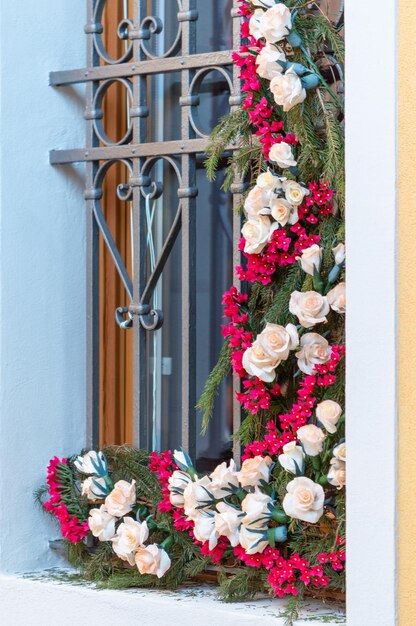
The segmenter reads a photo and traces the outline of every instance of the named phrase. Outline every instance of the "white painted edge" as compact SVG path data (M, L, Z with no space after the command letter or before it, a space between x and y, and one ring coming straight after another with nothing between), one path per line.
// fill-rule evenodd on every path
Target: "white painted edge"
M226 624L230 626L284 626L284 619L280 616L286 604L285 600L267 598L234 604L227 604L220 601L216 590L207 586L188 587L176 592L143 590L137 589L125 591L103 590L98 591L90 586L56 582L45 578L40 580L14 577L0 577L0 616L6 620L5 624L16 626L54 626L58 623L62 626L97 624L101 626L113 626L117 624L155 624L159 626L170 626L175 623L184 626L211 626L215 624ZM306 601L300 620L296 620L296 626L311 626L323 623L329 626L345 624L343 613L336 605L325 606L319 601Z
M381 0L376 4L359 0L346 0L346 104L347 246L348 304L347 327L347 395L348 493L347 516L347 626L392 626L397 623L397 538L396 523L397 469L396 458L397 436L396 428L397 400L396 330L397 326L396 304L397 274L396 263L397 91L397 0Z

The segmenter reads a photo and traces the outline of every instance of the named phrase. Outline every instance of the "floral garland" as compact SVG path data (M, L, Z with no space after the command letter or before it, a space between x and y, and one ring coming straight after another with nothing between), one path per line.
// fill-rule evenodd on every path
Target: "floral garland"
M172 553L178 537L187 537L194 549L194 554L189 545L185 551L200 564L247 567L262 575L262 584L280 598L286 595L296 596L308 586L317 589L327 587L330 582L329 570L338 575L343 569L345 558L345 540L337 532L332 549L316 554L314 563L297 553L288 554L284 547L288 534L287 524L290 518L308 519L309 525L321 518L324 507L322 486L315 485L315 499L308 511L296 512L296 495L290 486L298 480L308 481L306 488L314 484L309 478L296 478L287 484L287 493L280 506L270 485L274 463L267 453L278 445L271 434L269 440L252 446L246 454L239 472L234 462L220 464L210 475L199 478L185 452L152 453L145 463L149 466L135 478L114 480L104 452L91 451L68 459L53 458L48 469L48 500L43 507L59 520L63 537L71 544L79 545L85 552L85 561L94 564L93 556L102 564L104 554L106 562L104 578L109 576L109 571L130 586L132 579L137 586L148 585L147 578L162 581L178 564L178 554ZM289 472L302 473L306 455L298 445L278 457L278 462ZM154 502L148 500L143 492L152 474L156 475L161 487L161 493L154 489ZM63 499L73 508L78 508L86 522L81 522L69 513ZM129 461L133 458L136 471L139 463L135 457L140 451L129 450ZM119 471L125 461L121 455L114 471ZM94 539L95 543L84 543L87 535ZM98 572L93 568L92 576L96 581ZM100 555L99 546L109 547ZM342 458L341 445L336 456ZM282 550L275 548L282 543Z
M175 451L174 459L180 469L174 469L175 464L169 453L151 455L150 469L157 474L164 496L158 507L164 511L173 510L174 527L179 531L188 532L204 556L209 556L214 564L230 562L230 546L236 560L250 568L264 568L267 574L267 582L274 594L280 597L287 595L298 596L300 583L304 586L325 587L331 582L329 576L325 575L322 565L328 563L336 573L343 570L345 558L345 540L337 534L335 542L337 550L317 554L317 565L310 565L309 561L294 553L287 558L275 545L287 541L287 523L290 516L315 524L322 516L324 502L323 489L307 478L293 479L287 486L287 492L281 507L276 505L276 500L267 493L271 473L272 459L265 455L270 449L277 450L276 439L271 432L266 442L254 442L246 454L240 472L233 461L219 465L210 475L199 478L186 453ZM279 458L279 462L288 471L302 473L305 456L300 446L292 445ZM312 493L313 504L305 513L305 508L295 491ZM334 453L337 459L343 459L342 443ZM333 471L328 480L339 486L338 480Z
M305 199L305 203L289 214L290 208L286 199L276 197L270 212L279 227L273 230L269 239L262 248L261 252L255 253L251 251L261 246L263 242L250 242L253 238L253 220L247 222L242 231L243 236L240 241L239 248L247 261L245 270L242 266L236 266L236 274L241 281L254 282L258 281L264 285L269 284L277 268L296 264L298 256L306 249L320 242L320 236L316 234L310 234L302 224L306 221L310 224L318 224L320 216L327 216L332 214L332 207L330 203L333 193L324 182L319 185L315 182L308 185L308 195ZM256 219L258 211L264 211L263 201L267 200L268 190L264 191L268 180L270 185L280 182L269 174L258 176L257 184L249 193L244 206L247 216ZM287 224L290 226L288 230L283 227Z
M72 543L77 543L86 537L89 531L89 526L80 508L80 515L83 519L82 522L76 514L71 514L68 509L68 488L65 483L68 476L67 471L67 459L61 459L54 457L49 463L47 471L47 480L49 499L43 505L46 511L53 515L58 521L60 525L62 536Z
M332 83L340 77L333 68L326 73L326 46L341 54L340 38L327 19L315 11L315 4L289 0L239 0L243 45L232 57L240 69L244 99L241 109L222 121L213 134L206 168L212 178L225 147L235 138L240 148L230 161L230 181L237 171L254 185L243 199L244 220L239 248L244 259L235 274L250 287L247 293L232 287L223 295L225 348L200 401L207 423L218 386L230 367L241 384L236 396L246 414L238 434L244 446L241 467L223 462L208 476L200 476L185 451L148 453L123 447L87 453L76 458L52 461L48 473L49 501L44 505L60 522L63 536L82 550L82 562L92 578L125 584L174 586L213 565L226 573L231 565L235 575L219 576L224 597L238 599L266 590L277 596L303 596L307 589L344 589L346 446L344 436L344 327L345 301L343 223L340 213L343 195L341 103ZM88 532L93 541L91 549L84 538Z
M335 494L345 487L346 448L343 436L343 410L338 401L343 395L343 376L337 381L336 371L345 351L342 345L330 345L327 333L312 332L327 323L337 337L342 338L345 308L345 282L341 281L345 262L345 245L335 236L322 238L322 220L333 217L333 190L323 181L304 184L298 181L302 146L295 133L286 131L290 110L302 107L309 91L323 86L338 105L338 99L308 53L296 28L299 2L290 7L274 0L240 0L242 47L232 58L239 68L245 98L241 109L247 113L268 169L257 175L254 186L245 197L243 208L245 216L239 248L247 261L236 269L237 277L254 285L271 286L275 303L282 291L285 298L288 266L295 266L297 277L283 304L286 326L268 312L258 317L258 301L250 306L250 297L233 287L223 296L224 314L232 321L223 328L233 372L242 382L237 398L247 413L246 422L254 422L262 437L246 444L241 470L223 463L208 477L198 478L190 460L174 453L180 469L168 475L168 465L159 477L165 496L162 507L173 505L175 524L189 532L215 562L220 562L231 543L236 559L252 567L264 567L272 571L266 580L276 595L299 594L299 582L325 587L330 580L319 567L315 570L297 552L286 561L274 545L279 541L290 546L290 535L299 523L313 524L322 523L323 516L337 521L338 529L343 527L343 500ZM316 554L320 563L332 562L334 571L343 570L344 548L336 552ZM335 545L344 545L344 538L335 531ZM295 390L293 372L303 375ZM308 67L298 61L297 49L308 63ZM288 411L287 402L292 394L294 402ZM160 466L161 460L155 457L154 468ZM245 468L251 477L246 483ZM336 392L329 393L338 381Z

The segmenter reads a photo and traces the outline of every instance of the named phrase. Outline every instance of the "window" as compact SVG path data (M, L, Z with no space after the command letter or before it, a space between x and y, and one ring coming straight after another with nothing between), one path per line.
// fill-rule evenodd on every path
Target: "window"
M46 524L44 515L34 509L31 494L42 478L44 465L52 454L71 454L85 443L83 402L79 401L84 388L83 355L84 351L83 250L83 207L81 203L80 177L67 175L69 168L50 168L44 156L50 147L83 145L80 103L76 90L50 88L45 79L45 68L83 67L84 5L75 7L64 0L41 0L36 3L2 3L2 18L5 24L19 23L21 39L31 50L31 68L22 63L11 63L2 55L6 88L2 93L2 109L5 114L2 138L2 275L2 347L1 351L2 427L0 464L4 485L13 485L19 515L10 522L10 499L2 498L1 572L26 571L56 563L47 545L53 528ZM396 521L395 432L395 338L396 320L393 299L396 287L395 266L396 78L396 3L382 0L376 8L359 0L348 0L346 17L347 36L347 244L349 251L349 300L347 405L350 413L349 427L348 618L350 625L395 624L396 599L395 556ZM50 155L53 163L84 162L86 151L103 159L96 143L92 152L91 121L87 122L89 147ZM53 73L53 84L85 83L84 70ZM17 578L14 582L21 598L23 585L34 585L34 599L43 600L45 593L41 583ZM6 52L15 45L16 29L4 28L1 42ZM19 603L17 607L33 620L35 602ZM16 473L16 459L21 458L22 440L31 442ZM363 249L370 260L363 282ZM92 373L89 369L90 416L92 404ZM60 597L54 606L74 609ZM363 499L363 475L370 488ZM378 453L368 457L369 444ZM105 611L117 611L106 601ZM126 146L112 149L128 154ZM113 319L113 309L107 306L107 315ZM79 591L72 602L80 604ZM371 167L363 167L363 155ZM363 565L371 562L371 574ZM408 197L402 211L408 211ZM402 20L410 21L404 10ZM133 338L133 330L123 336Z
M221 348L221 294L232 284L233 241L239 233L239 217L232 209L242 188L236 183L233 195L221 192L221 177L209 184L204 169L204 151L209 133L223 115L239 101L236 71L231 65L231 50L238 45L238 20L232 0L141 1L118 3L88 0L88 60L86 69L51 74L55 86L87 82L87 150L54 151L53 163L86 161L87 170L89 335L88 362L88 408L91 440L112 443L130 442L151 449L186 445L205 466L232 455L230 437L239 419L239 408L233 405L232 378L222 387L207 437L199 437L201 423L194 407ZM113 318L116 306L118 327Z

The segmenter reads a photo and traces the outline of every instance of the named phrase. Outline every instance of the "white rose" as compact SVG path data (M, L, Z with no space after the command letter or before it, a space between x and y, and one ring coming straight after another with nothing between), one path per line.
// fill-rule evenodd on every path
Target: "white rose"
M256 219L252 218L246 221L241 230L241 232L245 240L245 244L244 251L248 254L257 254L261 252L270 239L271 234L275 229L275 225L272 226L269 217L261 216Z
M241 504L242 510L245 514L241 522L246 525L253 522L257 525L263 525L267 523L271 516L271 513L273 509L273 500L267 494L263 493L256 487L255 492L247 494Z
M101 451L98 452L94 451L90 451L82 456L78 456L76 460L74 461L74 465L79 472L83 474L89 475L104 476L107 474L107 463L106 459L104 455Z
M263 32L260 26L260 20L263 15L264 11L261 9L256 9L252 15L249 22L249 32L251 36L258 40L263 37Z
M264 330L257 336L256 341L263 349L266 354L273 358L278 359L279 363L288 358L290 350L295 349L299 344L299 339L297 329L293 324L289 324L285 327L271 323L266 323Z
M344 314L346 311L346 282L341 282L328 292L327 297L328 302L332 310L336 311L337 313Z
M296 257L296 260L300 260L301 266L304 272L312 276L317 272L319 273L321 267L322 259L322 250L317 244L313 244L313 245L309 247L304 249L300 257Z
M272 191L281 189L283 184L286 179L285 178L281 178L275 175L268 169L267 171L259 175L256 181L256 186L260 188L264 191L269 193L269 198Z
M294 158L292 151L291 145L286 142L282 141L282 142L273 144L270 150L269 155L269 159L277 164L281 168L288 168L296 166L297 162Z
M325 496L324 491L321 485L314 483L311 479L304 477L297 477L290 482L287 486L287 493L282 503L284 511L289 517L311 523L317 523L322 516Z
M282 3L274 5L266 11L261 14L259 21L259 28L266 41L270 43L275 43L282 40L289 34L292 27L292 22L290 9Z
M319 421L329 433L334 434L338 428L336 426L342 413L342 409L340 405L336 402L332 400L328 399L318 404L316 410L316 416Z
M326 316L329 312L330 309L328 301L326 297L314 291L303 292L295 291L291 295L289 305L289 309L292 314L297 316L300 324L306 328L310 328L316 324L327 322Z
M211 488L211 482L208 476L205 476L201 478L189 483L186 487L183 494L184 502L184 507L185 513L189 519L195 519L200 513L202 508L207 508L213 503L214 497Z
M260 187L257 183L250 191L247 196L244 205L244 209L246 214L248 218L258 218L260 212L270 205L269 204L271 195L271 190L266 188Z
M345 486L346 482L346 446L345 442L335 447L333 451L333 457L330 462L330 467L327 478L328 478L328 482L339 489Z
M303 187L299 183L290 180L283 183L283 188L285 192L285 196L288 202L289 202L293 205L297 206L301 205L305 196L309 195L309 191Z
M107 484L105 478L96 477L95 478L90 477L83 481L81 485L81 489L82 495L86 495L88 499L93 502L104 499L108 493L108 489Z
M335 262L337 265L341 265L345 260L345 246L343 243L339 243L338 245L331 249L334 255Z
M335 447L333 451L333 454L335 458L341 461L346 462L346 443L344 442Z
M286 223L293 224L298 221L298 213L296 208L291 205L288 201L282 198L275 197L270 201L271 214L278 224L283 227Z
M152 544L146 547L140 547L137 551L135 557L135 563L141 575L148 574L155 575L160 578L169 570L171 563L169 556L164 549L160 548L155 544Z
M296 355L298 362L298 366L301 371L307 374L312 374L314 370L315 365L321 365L327 362L330 357L330 348L327 340L319 334L310 332L303 335L300 341L301 350Z
M113 549L119 558L130 563L130 565L134 565L135 561L135 551L148 539L149 533L148 527L145 521L141 523L136 521L130 517L125 517L117 529L116 536L112 539Z
M100 508L91 509L89 513L88 524L93 536L98 538L101 541L109 541L114 537L115 531L115 524L116 518L108 513L103 504Z
M274 47L267 43L265 47L261 50L256 59L257 68L256 69L258 75L265 79L270 80L278 73L280 73L284 70L278 61L286 61L285 54Z
M270 89L277 105L282 106L284 111L288 111L298 104L303 102L306 97L306 91L303 87L300 79L293 69L294 68L290 68L283 74L275 74L270 83Z
M305 455L304 450L293 441L288 443L283 446L283 454L279 455L278 458L280 465L286 470L291 473L297 474L297 471L303 472Z
M275 370L278 365L278 361L273 357L266 354L261 346L255 341L252 346L246 349L243 355L242 362L243 367L247 373L252 376L256 376L261 380L265 382L272 382L276 375Z
M289 324L285 327L271 323L267 323L264 330L258 335L253 345L244 352L242 362L244 368L251 376L256 376L265 382L272 382L275 377L275 368L279 366L281 362L287 359L290 351L296 348L299 344L299 340L297 330L293 324Z
M239 530L241 526L241 520L243 515L242 511L231 505L225 502L219 502L216 506L217 512L215 515L215 528L219 536L224 536L228 538L232 546L235 547L239 542Z
M118 517L122 517L131 511L136 501L136 481L134 480L130 483L121 479L115 484L113 489L105 500L105 507L110 514Z
M346 463L336 458L332 458L330 462L330 468L328 472L327 478L329 483L334 486L339 490L345 486L346 482Z
M175 449L173 454L173 458L175 462L179 467L181 470L186 471L190 468L192 468L193 464L191 459L185 450L181 449L179 451Z
M209 541L209 550L212 550L217 546L219 535L215 525L215 514L211 511L200 511L194 519L194 527L193 531L195 538L199 541L204 542Z
M183 508L184 504L184 490L188 484L192 481L191 477L185 472L181 470L175 470L168 480L168 487L170 494L170 501L173 506Z
M221 499L231 494L234 489L238 489L239 485L236 466L234 460L230 460L229 466L225 461L216 467L214 471L210 475L211 483L210 490L216 499Z
M313 424L309 424L299 428L296 434L299 441L302 443L305 453L310 456L316 456L322 452L323 447L323 443L326 438L326 436L322 430L322 429Z
M262 481L269 482L270 466L273 460L268 456L265 457L261 456L255 456L257 457L246 459L242 464L241 469L238 473L239 482L243 488L249 486L253 487L258 486Z
M264 528L251 527L251 525L241 525L239 533L239 544L245 549L247 554L253 554L262 553L269 544L267 533L267 526L263 527Z

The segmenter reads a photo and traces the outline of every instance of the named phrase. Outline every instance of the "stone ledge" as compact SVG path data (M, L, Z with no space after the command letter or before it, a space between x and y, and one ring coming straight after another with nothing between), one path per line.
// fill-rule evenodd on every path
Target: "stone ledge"
M201 585L189 586L175 592L134 589L125 591L98 590L93 586L69 581L55 572L20 577L0 576L0 615L7 621L1 622L8 626L54 626L58 623L61 626L88 626L93 623L108 626L116 624L154 624L158 626L170 626L175 623L184 626L211 626L215 624L226 624L230 626L245 626L259 624L263 626L284 626L282 615L285 605L283 600L266 598L239 604L225 604L219 600L215 588ZM343 608L336 604L325 605L316 601L307 601L301 618L296 622L296 626L309 626L323 623L330 626L346 624Z

